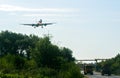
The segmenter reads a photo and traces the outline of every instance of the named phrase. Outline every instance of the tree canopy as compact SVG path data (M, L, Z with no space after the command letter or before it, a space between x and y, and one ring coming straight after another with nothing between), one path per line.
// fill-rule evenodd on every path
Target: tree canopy
M120 75L120 54L117 55L113 58L109 59L105 61L100 62L99 64L101 67L105 65L110 67L111 71L113 74L117 74Z
M84 77L80 74L79 70L80 71L79 67L74 63L75 59L72 55L72 51L69 49L65 47L60 47L56 45L52 44L52 43L49 36L40 37L33 35L27 35L19 34L7 31L2 31L0 34L0 73L5 74L3 75L0 74L0 78L1 76L5 76L9 74L20 74L20 76L18 77L24 76L22 77L28 76L26 77L45 78L80 78ZM26 75L23 74L27 73L26 74Z

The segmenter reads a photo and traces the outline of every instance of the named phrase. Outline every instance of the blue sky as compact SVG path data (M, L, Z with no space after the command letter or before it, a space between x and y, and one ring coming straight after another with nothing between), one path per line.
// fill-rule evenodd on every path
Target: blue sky
M120 53L120 35L119 37L120 31L120 0L68 0L19 0L0 0L0 31L8 30L11 31L18 33L28 34L33 34L37 35L41 37L45 34L50 34L54 37L51 39L53 43L58 45L62 47L66 47L70 48L73 52L73 56L77 59L84 59L105 58L109 58L113 57L119 53ZM22 23L38 23L36 22L40 20L38 19L43 19L43 22L56 22L56 24L43 28L39 27L35 29L32 27L19 25Z

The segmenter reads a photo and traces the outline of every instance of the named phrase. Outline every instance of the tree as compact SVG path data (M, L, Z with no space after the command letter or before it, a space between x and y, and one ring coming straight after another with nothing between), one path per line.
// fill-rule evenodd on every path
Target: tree
M12 32L6 31L2 31L0 34L0 55L3 56L9 53L10 54L18 55L25 56L26 53L26 57L29 58L30 58L30 48L36 47L35 46L36 43L39 39L39 37L32 35L29 36L21 34L17 34Z
M64 48L61 49L61 56L68 62L75 61L75 59L76 58L72 57L72 51L69 49L64 47Z
M47 36L45 37L40 39L38 43L36 44L36 48L34 50L33 56L36 61L38 64L38 66L46 67L55 68L57 68L55 67L59 65L57 60L58 60L59 55L60 57L60 52L58 47L56 45L52 45L49 37Z
M80 74L79 69L75 63L74 62L75 58L72 57L72 52L70 49L63 47L64 48L59 48L59 46L52 44L51 39L50 41L50 36L46 36L42 38L37 37L39 36L32 35L28 36L28 35L19 34L7 31L2 31L0 34L0 70L0 77L2 72L6 78L6 76L9 72L10 75L11 73L14 75L9 77L15 77L14 74L21 75L20 78L22 76L26 78L27 77L34 77L39 78L37 77L44 78L74 78L74 77L78 78L82 78L83 76Z
M102 66L101 67L105 65L109 66L113 74L120 74L120 54L119 54L113 58L107 60L103 62L101 62L98 64Z

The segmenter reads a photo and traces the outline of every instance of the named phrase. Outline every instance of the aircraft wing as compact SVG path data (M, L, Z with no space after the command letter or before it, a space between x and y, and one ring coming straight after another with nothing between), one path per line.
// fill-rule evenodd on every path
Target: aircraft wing
M24 25L33 26L33 24L21 24Z
M42 23L39 25L44 25L44 26L48 25L52 25L54 23Z
M24 25L35 26L44 26L54 24L52 23L41 23L39 24L21 24Z
M40 23L36 24L22 24L20 25L24 25L36 27L41 26L43 29L43 26L52 25L54 23Z

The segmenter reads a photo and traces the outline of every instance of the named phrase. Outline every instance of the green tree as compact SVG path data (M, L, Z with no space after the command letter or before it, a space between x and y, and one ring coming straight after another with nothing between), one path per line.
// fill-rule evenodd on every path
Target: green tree
M38 66L46 67L55 68L57 67L55 66L59 66L59 61L58 61L60 56L60 52L58 47L57 46L52 44L49 37L47 36L45 37L40 39L36 45L36 48L34 49L33 56L38 64Z
M36 43L39 39L39 37L32 35L29 36L21 34L17 34L12 32L6 31L2 31L0 34L0 55L2 56L8 54L8 53L11 54L25 56L25 54L27 58L30 59L30 48L31 48L35 47Z
M80 70L78 67L74 62L75 58L72 56L72 52L70 49L63 47L64 48L59 48L59 46L52 44L49 36L46 36L42 38L37 37L39 36L31 35L27 35L19 34L7 31L2 31L0 34L0 78L1 76L1 75L5 77L9 75L10 78L10 76L16 78L15 73L17 76L18 77L22 77L27 78L31 77L40 78L80 78L84 77L80 74Z
M99 63L100 66L101 64L101 67L105 65L109 66L113 74L119 74L120 76L120 54L119 54L113 58L107 60Z
M75 59L76 58L72 57L72 51L69 49L64 47L62 48L61 48L60 52L61 50L61 56L68 62L75 61Z

